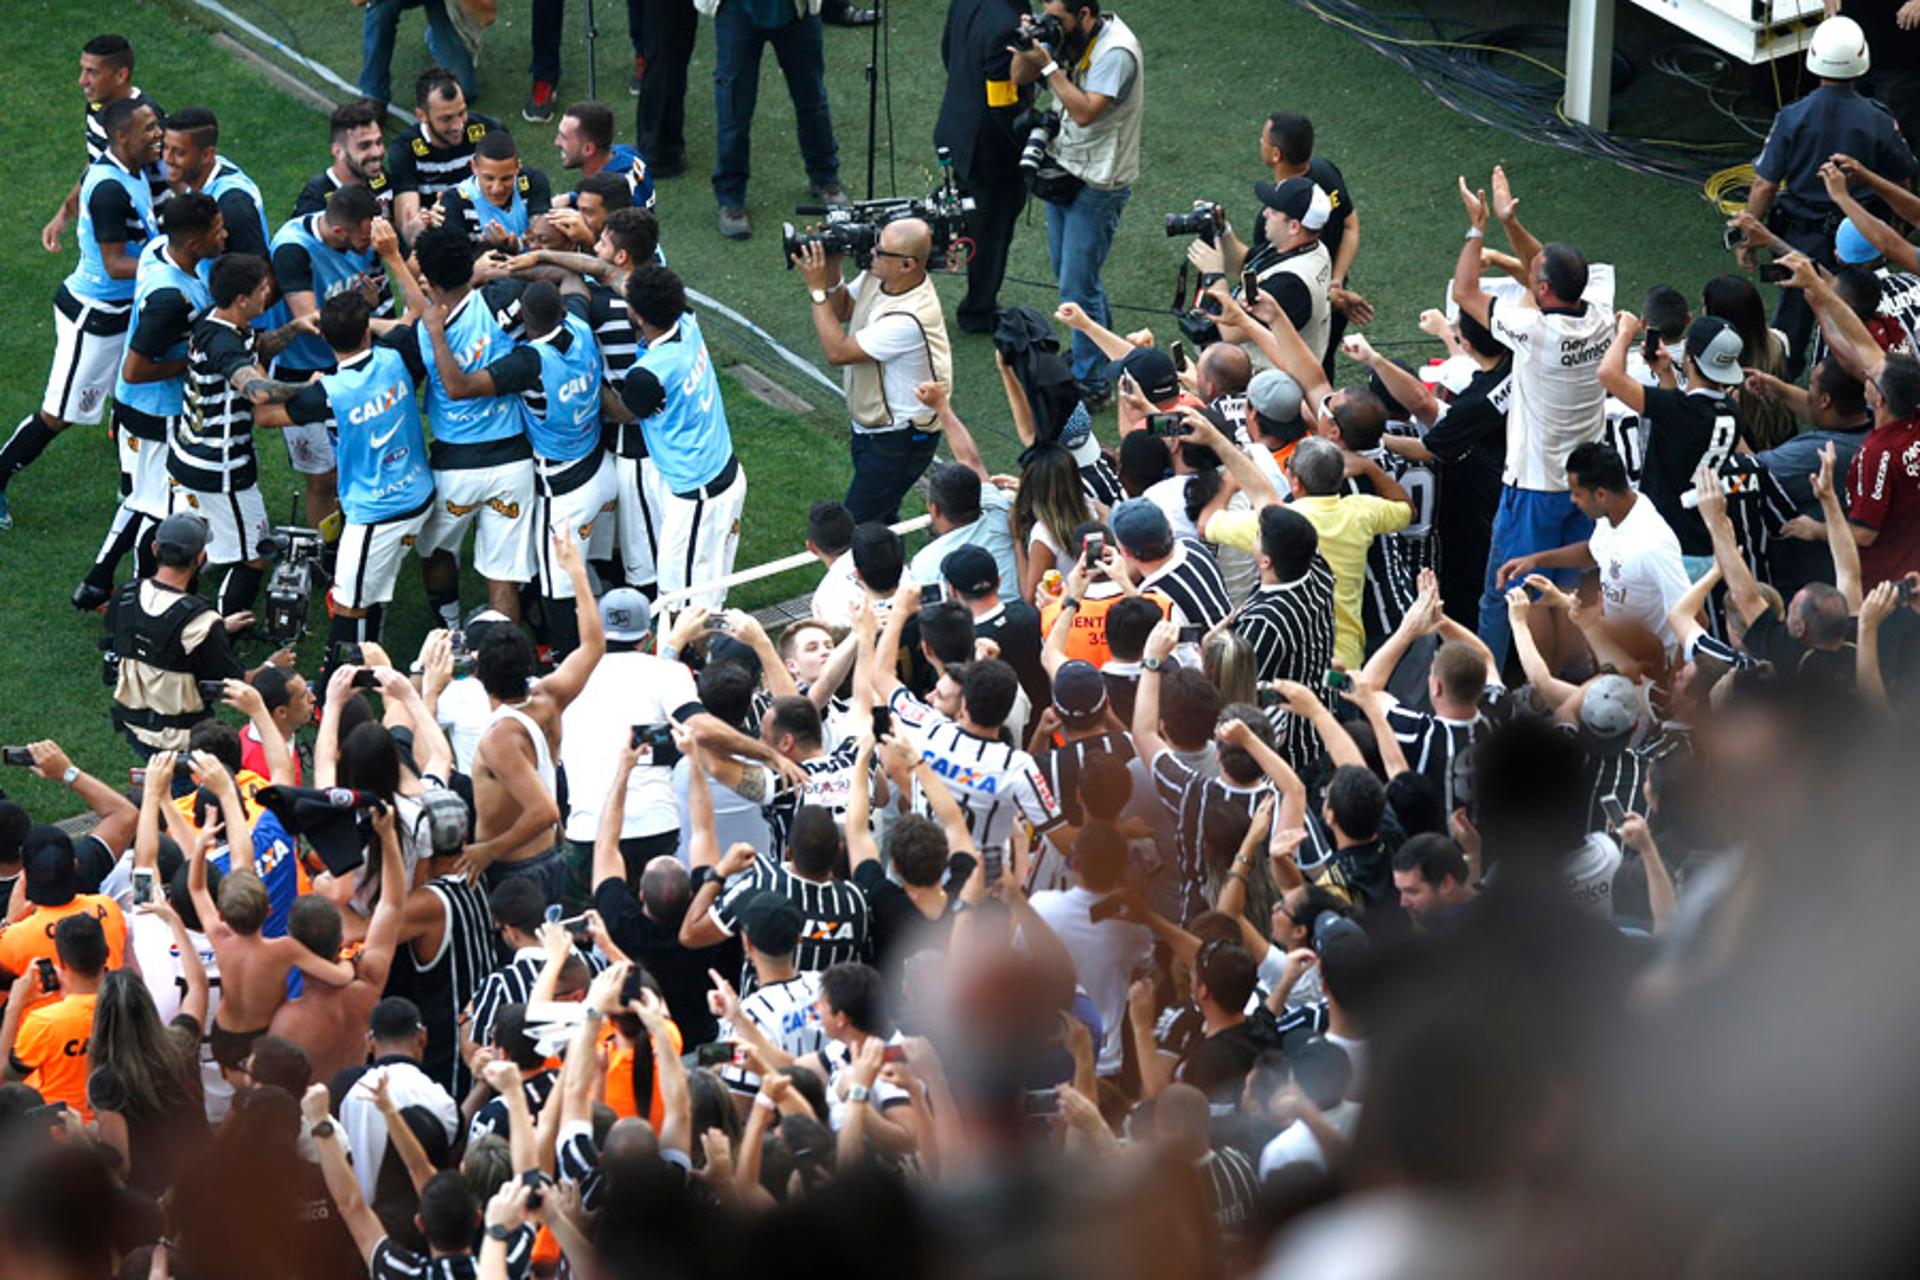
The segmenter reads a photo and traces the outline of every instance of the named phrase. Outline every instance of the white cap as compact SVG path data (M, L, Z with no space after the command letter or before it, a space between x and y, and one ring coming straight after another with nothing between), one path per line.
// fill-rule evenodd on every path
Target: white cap
M1870 53L1864 31L1854 19L1842 15L1823 20L1816 29L1808 46L1807 67L1810 72L1827 79L1854 79L1864 76L1870 68Z

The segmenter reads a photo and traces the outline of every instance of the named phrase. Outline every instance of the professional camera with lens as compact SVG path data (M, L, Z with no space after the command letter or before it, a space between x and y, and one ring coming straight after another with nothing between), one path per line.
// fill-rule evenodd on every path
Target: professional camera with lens
M869 267L883 226L901 218L919 218L930 227L932 245L927 270L962 269L973 252L972 242L965 234L966 217L976 208L972 197L961 194L954 182L950 149L941 146L937 150L943 181L926 197L888 197L832 206L800 205L795 212L821 219L812 230L800 231L791 223L782 223L782 250L787 269L792 269L799 253L809 244L819 244L827 255L851 256L863 271Z
M1022 51L1031 50L1037 45L1043 44L1057 53L1064 43L1065 33L1059 18L1051 14L1043 13L1033 19L1030 25L1018 28L1011 34L1014 47Z
M1224 209L1220 205L1203 203L1182 212L1168 214L1165 218L1166 235L1170 238L1197 236L1209 245L1215 244L1219 235L1224 231L1226 224Z
M1036 174L1046 160L1053 141L1058 137L1062 124L1062 117L1057 110L1028 109L1016 117L1013 123L1013 131L1017 136L1024 133L1025 137L1018 163L1020 169L1028 175Z
M267 583L263 630L273 642L284 645L295 642L306 633L310 599L317 580L325 576L322 564L324 542L318 530L296 526L279 526L269 535L258 540L257 551L261 558L276 563Z

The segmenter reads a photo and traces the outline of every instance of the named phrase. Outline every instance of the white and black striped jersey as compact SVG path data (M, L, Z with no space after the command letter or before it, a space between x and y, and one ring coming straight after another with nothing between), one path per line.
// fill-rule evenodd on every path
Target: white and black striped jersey
M1773 542L1784 524L1799 512L1791 496L1773 472L1750 454L1734 453L1723 459L1717 469L1727 496L1727 513L1738 543L1745 553L1757 577L1765 582L1773 579L1771 559Z
M1233 623L1233 630L1248 642L1256 657L1256 670L1259 681L1291 680L1319 690L1334 657L1335 633L1334 607L1335 577L1323 558L1316 554L1308 572L1287 583L1261 585ZM1288 714L1278 717L1279 746L1283 758L1296 770L1303 768L1319 753L1318 736L1304 718Z
M342 185L330 167L308 180L297 197L291 214L296 217L323 211L329 196ZM394 189L389 176L383 171L370 182L364 184L374 196L379 206L381 216L391 220Z
M1240 787L1221 776L1207 777L1197 772L1168 750L1163 750L1151 762L1152 777L1159 799L1176 820L1176 859L1181 881L1181 924L1210 907L1205 894L1204 834L1209 827L1212 810L1221 805L1236 808L1251 816L1263 798L1274 793L1272 787L1264 781L1252 787Z
M889 703L895 722L968 814L970 830L979 851L1006 849L1016 820L1026 820L1038 835L1052 829L1062 818L1054 791L1030 755L1004 741L973 736L902 687L895 691ZM932 815L922 796L915 795L917 811Z
M1437 508L1438 481L1431 467L1382 449L1368 455L1404 488L1415 506L1412 518L1404 530L1378 535L1370 542L1362 594L1363 631L1369 643L1377 643L1394 632L1418 596L1418 577L1420 570L1437 566L1433 517ZM1347 478L1343 492L1358 495L1375 493L1373 487L1363 476Z
M97 160L109 150L109 140L102 120L105 104L86 103L84 134L88 165ZM144 172L155 206L171 194L164 164L157 158ZM127 95L138 105L145 105L154 112L156 120L164 124L165 113L158 103L138 87L130 87Z
M621 289L595 279L588 279L586 318L600 346L605 382L617 392L623 385L628 372L636 360L642 345Z
M417 192L422 209L432 206L442 193L462 181L471 173L473 152L481 139L501 126L492 118L469 111L464 133L452 147L442 146L431 134L425 122L389 142L384 169L396 194L409 191Z
M538 948L526 948L519 952L510 962L488 974L473 999L467 1017L468 1037L477 1045L485 1046L492 1043L494 1024L501 1010L510 1005L526 1003L545 964L545 953ZM596 951L575 946L572 953L587 967L589 974L597 974L607 967L607 961Z
M760 986L741 999L742 1012L769 1041L796 1058L823 1048L826 1040L815 1005L821 987L818 973L802 972L790 979ZM758 1092L760 1076L739 1066L728 1065L721 1068L720 1077L734 1092L748 1096ZM732 1040L737 1035L730 1022L721 1022L718 1040Z
M1666 756L1691 750L1691 736L1687 727L1676 722L1665 722L1641 743L1611 755L1588 755L1586 766L1590 781L1588 832L1605 832L1610 824L1601 803L1605 797L1615 797L1626 811L1646 814L1645 784L1656 762Z
M1082 492L1090 507L1099 510L1109 509L1125 498L1126 494L1121 485L1116 467L1106 453L1100 452L1093 462L1079 468Z
M800 807L811 806L825 809L832 815L836 824L844 828L852 788L861 783L855 768L859 745L856 740L846 739L834 750L797 762L808 779L801 786L778 792L764 810L773 838L772 857L783 858L791 828ZM871 786L871 769L864 785Z
M494 1133L506 1139L510 1136L510 1110L504 1098L496 1095L480 1107L470 1122L465 1142L470 1147L484 1137ZM544 1069L531 1072L523 1077L521 1089L531 1115L538 1117L558 1083L559 1075L556 1070Z
M188 365L183 414L173 421L167 470L170 477L182 487L201 493L241 492L257 484L257 461L252 438L253 422L252 401L230 381L236 372L259 364L254 331L208 314L195 322L188 341Z
M1447 814L1468 803L1473 794L1472 745L1491 725L1484 705L1505 693L1500 685L1490 684L1479 711L1471 720L1450 719L1397 704L1387 710L1386 719L1407 760L1408 768L1426 778Z
M868 910L864 896L855 885L841 881L812 881L799 876L761 854L751 869L735 879L710 908L713 921L730 937L738 934L745 905L760 893L772 891L788 898L800 911L803 921L794 964L801 973L820 973L838 963L865 959L868 937ZM743 964L738 990L743 997L757 987L757 977L750 964Z
M1212 554L1204 544L1192 539L1179 539L1167 563L1140 582L1140 593L1154 592L1165 596L1171 603L1170 619L1179 625L1200 625L1209 629L1227 617L1234 604Z
M1200 1163L1209 1180L1210 1202L1218 1229L1224 1236L1237 1237L1250 1228L1259 1191L1258 1173L1252 1161L1233 1146L1222 1145L1214 1148Z
M465 1096L473 1080L458 1051L458 1021L496 965L496 934L485 890L460 876L442 876L428 882L425 889L440 899L444 917L441 948L425 963L416 958L411 946L400 948L387 994L403 995L415 1001L429 1036L421 1066L427 1075L457 1099Z
M1122 731L1112 731L1070 741L1045 751L1035 761L1058 801L1063 819L1068 825L1077 827L1083 824L1085 817L1080 797L1082 775L1087 759L1095 754L1108 754L1123 762L1134 760L1137 754L1130 735Z
M477 1280L479 1273L477 1257L472 1253L431 1257L413 1252L397 1244L390 1238L383 1238L375 1247L368 1261L369 1280ZM507 1274L511 1280L523 1280L531 1268L535 1234L532 1225L521 1225L507 1243Z

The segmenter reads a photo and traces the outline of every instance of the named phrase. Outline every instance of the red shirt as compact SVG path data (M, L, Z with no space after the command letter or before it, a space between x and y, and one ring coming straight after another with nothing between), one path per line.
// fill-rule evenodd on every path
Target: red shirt
M239 735L242 746L242 768L256 773L263 779L269 778L271 772L261 743L253 726L249 724L241 727ZM297 752L293 752L293 786L302 786L302 766Z
M1847 476L1848 521L1876 531L1876 541L1859 549L1864 590L1920 568L1920 419L1905 419L1871 429L1852 461Z

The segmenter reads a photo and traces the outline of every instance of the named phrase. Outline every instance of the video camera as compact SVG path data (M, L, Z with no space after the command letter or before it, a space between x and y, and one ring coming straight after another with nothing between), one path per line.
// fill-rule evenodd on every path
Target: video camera
M954 182L949 148L937 148L943 178L927 197L888 197L832 206L797 205L796 213L823 219L816 230L801 232L790 222L782 224L782 253L788 270L806 245L818 243L827 255L852 256L862 271L869 267L882 228L890 222L909 217L923 219L932 231L928 270L964 268L974 246L965 233L966 218L975 208L973 197L962 195Z
M257 553L261 558L276 563L267 584L263 631L274 643L284 645L294 643L306 634L310 601L317 576L323 576L324 541L319 531L311 528L290 525L275 527L271 534L258 540Z

